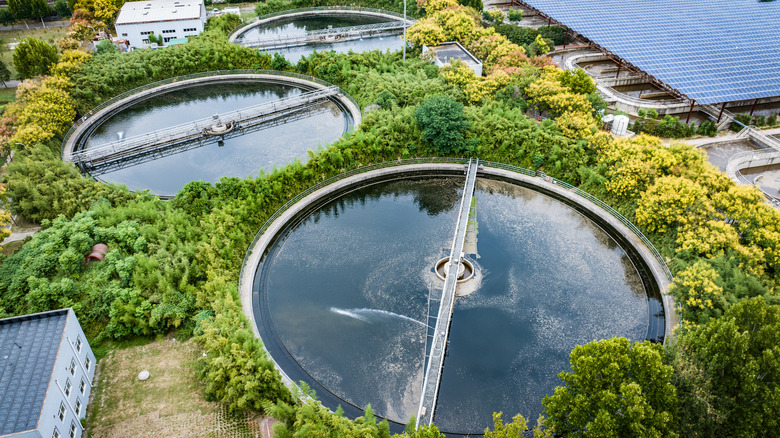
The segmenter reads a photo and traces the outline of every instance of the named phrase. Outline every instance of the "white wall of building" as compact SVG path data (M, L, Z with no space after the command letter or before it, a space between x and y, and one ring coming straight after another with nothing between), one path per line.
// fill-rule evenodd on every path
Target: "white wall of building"
M117 37L121 39L127 39L130 46L135 49L149 47L148 34L153 32L156 37L162 36L165 39L180 38L197 35L204 31L205 22L201 20L182 20L180 21L170 21L116 25Z
M81 438L83 431L80 420L86 416L87 405L92 388L96 365L96 359L87 341L84 333L73 311L69 310L65 327L44 402L38 424L38 430L43 438L53 437L55 428L61 438ZM60 406L64 406L64 413L60 415Z
M154 33L155 37L163 37L163 46L171 39L197 35L204 31L207 14L203 0L195 1L151 0L147 2L129 2L125 4L120 12L115 25L118 38L128 40L130 47L136 49L150 47L148 35ZM176 12L185 17L177 19Z

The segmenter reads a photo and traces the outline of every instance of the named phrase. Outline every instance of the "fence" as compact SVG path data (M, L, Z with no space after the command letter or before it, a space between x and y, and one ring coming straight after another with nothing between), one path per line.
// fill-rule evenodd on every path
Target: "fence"
M255 236L249 248L253 248L260 238L272 223L297 202L314 192L333 183L352 176L384 168L416 164L458 164L467 165L470 160L461 158L433 158L408 159L379 163L354 169L332 177L308 188L292 198L267 219ZM516 166L493 162L479 160L480 166L489 167L506 170L532 177L539 177L549 182L560 186L581 197L586 199L600 207L614 217L633 232L647 247L661 266L668 280L673 282L673 277L664 259L652 243L635 225L616 210L596 197L568 183L546 175L541 172L537 172ZM248 251L242 263L242 271L246 268L246 264L252 252ZM239 276L239 290L241 290L241 281Z

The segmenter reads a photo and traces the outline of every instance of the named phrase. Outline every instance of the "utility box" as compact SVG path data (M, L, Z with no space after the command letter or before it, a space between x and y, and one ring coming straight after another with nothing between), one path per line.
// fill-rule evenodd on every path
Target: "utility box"
M629 118L624 115L619 115L614 117L612 124L611 133L618 136L625 136L628 130Z

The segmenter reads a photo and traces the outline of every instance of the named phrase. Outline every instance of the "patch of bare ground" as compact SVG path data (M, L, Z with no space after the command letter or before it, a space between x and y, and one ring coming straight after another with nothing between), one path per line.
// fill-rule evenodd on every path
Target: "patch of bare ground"
M114 437L223 437L230 438L263 437L261 424L264 419L261 415L232 414L221 404L206 401L193 367L200 352L197 345L191 341L180 342L169 337L142 345L137 345L113 350L99 363L87 415L87 436L91 438ZM138 381L138 374L144 370L151 372L147 381Z

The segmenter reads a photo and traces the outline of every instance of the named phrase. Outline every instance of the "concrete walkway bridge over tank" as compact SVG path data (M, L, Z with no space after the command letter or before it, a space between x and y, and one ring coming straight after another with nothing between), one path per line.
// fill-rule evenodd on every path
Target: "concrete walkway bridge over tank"
M439 309L424 375L422 395L417 414L417 425L432 425L446 351L451 320L454 309L458 276L467 229L470 207L475 187L479 160L469 160L464 191L462 197L449 258L443 290Z
M248 47L257 48L263 50L272 50L309 44L324 43L331 43L387 34L409 27L413 22L410 20L397 20L395 21L345 27L331 28L308 31L302 34L265 36L258 38L241 40L241 45Z
M110 171L181 152L254 131L264 129L308 116L319 108L318 103L342 92L336 85L269 102L228 112L131 137L110 142L97 147L72 152L67 158L84 169L101 172Z

